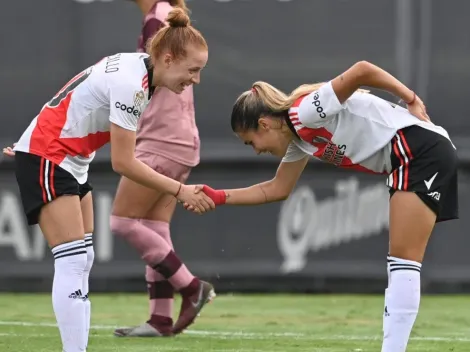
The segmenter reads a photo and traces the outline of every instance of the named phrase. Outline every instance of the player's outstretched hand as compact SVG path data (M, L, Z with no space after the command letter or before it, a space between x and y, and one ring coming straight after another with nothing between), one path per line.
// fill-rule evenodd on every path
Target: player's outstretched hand
M197 194L204 194L208 196L213 202L216 206L225 204L226 200L226 194L224 190L216 190L206 185L196 185L195 188L194 192ZM188 203L184 203L184 206L187 210L192 211L196 211L196 209Z
M10 157L14 157L15 155L15 153L13 149L16 145L16 143L14 143L12 147L9 147L3 148L3 154Z
M198 191L197 188L199 186L191 185L182 185L180 190L177 196L178 201L184 204L185 208L194 212L200 214L204 213L213 209L215 209L215 205L212 199L207 195L203 192Z

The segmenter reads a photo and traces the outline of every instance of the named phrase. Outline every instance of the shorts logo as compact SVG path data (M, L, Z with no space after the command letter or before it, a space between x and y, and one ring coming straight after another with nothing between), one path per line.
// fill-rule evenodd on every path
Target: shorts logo
M116 108L126 112L134 116L139 117L140 117L141 113L140 109L137 106L137 108L134 106L128 106L119 102L116 102L115 105Z
M440 199L441 194L439 192L435 191L436 192L431 192L427 194L430 197L436 200L437 201L441 200Z
M425 179L424 182L428 190L430 190L433 182L434 182L435 179L438 173L437 171L430 179L426 181Z

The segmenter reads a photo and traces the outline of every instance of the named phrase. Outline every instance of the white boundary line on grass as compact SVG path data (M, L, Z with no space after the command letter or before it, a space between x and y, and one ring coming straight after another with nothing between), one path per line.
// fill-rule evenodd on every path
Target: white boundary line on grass
M290 333L288 332L282 333L231 331L217 331L195 330L186 330L183 334L213 337L225 339L266 339L272 337L286 337L313 340L352 340L360 341L381 340L381 336L342 335L314 336L302 333ZM0 326L5 326L44 327L57 327L56 323L49 323L41 322L37 323L17 321L0 321ZM429 336L424 337L411 337L411 340L422 341L460 342L470 342L470 338L449 337ZM92 325L90 329L101 330L112 330L118 327L117 326L111 325ZM25 335L14 333L0 333L0 336L23 336ZM45 334L27 334L30 336L48 336ZM108 337L108 336L96 335L92 337ZM109 337L113 337L111 333Z

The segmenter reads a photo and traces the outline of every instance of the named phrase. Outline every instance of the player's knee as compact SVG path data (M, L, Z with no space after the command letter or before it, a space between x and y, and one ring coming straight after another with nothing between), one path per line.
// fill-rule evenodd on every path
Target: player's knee
M150 283L158 280L160 275L156 272L157 271L148 265L146 265L145 277L146 281Z
M135 231L136 228L139 220L111 215L110 220L110 228L113 233L117 235L122 237L126 237L128 236Z
M429 236L421 236L411 232L406 235L400 236L391 236L389 247L389 255L393 257L400 258L407 260L422 263L426 250Z
M82 220L78 196L61 196L44 205L41 209L38 220L39 225L50 247L54 247L58 245L84 239L83 221Z
M115 203L114 202L113 207L111 212L112 216L114 216L122 218L139 219L144 217L147 211L147 208L141 209L142 205L138 207L133 207L131 208L127 205L123 204L123 205Z
M401 314L414 315L418 313L420 298L420 283L421 263L393 256L388 256L389 287L386 294L387 306L388 312L392 314Z
M75 257L73 261L74 267L77 271L78 272L82 271L83 272L85 271L88 263L87 262L87 255L80 255Z
M394 244L390 243L390 256L420 263L422 262L424 256L425 248L413 248L413 246L410 247L407 243L398 244Z
M90 247L86 247L87 253L87 260L85 268L85 272L90 272L94 261L95 255L94 251L93 246L88 246Z
M87 266L87 255L84 251L85 247L84 241L83 240L79 241L75 241L58 245L52 248L52 253L54 257L55 263L55 273L65 272L69 275L75 275L82 276Z

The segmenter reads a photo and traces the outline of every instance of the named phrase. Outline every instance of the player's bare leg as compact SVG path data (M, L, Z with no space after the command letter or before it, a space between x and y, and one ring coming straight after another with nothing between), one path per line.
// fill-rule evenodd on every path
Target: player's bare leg
M83 221L79 196L61 196L43 206L39 218L39 225L54 255L54 268L55 266L52 294L53 307L60 332L64 351L71 352L85 351L87 342L86 309L82 293L83 277L87 262L87 256L85 247Z
M390 243L388 265L389 284L385 294L385 307L383 327L384 333L382 352L405 352L411 331L418 313L420 301L420 275L421 265L429 238L434 227L436 215L415 193L410 192L396 191L390 201Z

